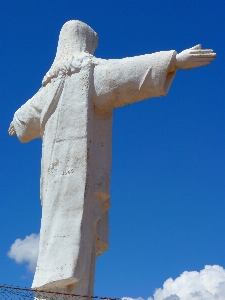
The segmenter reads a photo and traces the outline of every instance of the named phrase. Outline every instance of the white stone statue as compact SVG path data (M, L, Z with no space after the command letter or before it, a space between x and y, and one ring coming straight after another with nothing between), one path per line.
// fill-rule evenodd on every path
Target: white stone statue
M96 258L108 249L108 210L110 206L110 175L111 155L112 109L148 98L166 95L178 68L189 69L209 64L215 57L213 50L201 50L201 44L178 53L174 51L164 51L156 53L121 59L100 59L93 56L98 44L98 36L96 32L83 22L73 20L64 24L60 33L56 57L50 69L45 76L39 91L20 108L16 111L8 132L12 136L16 134L21 142L25 143L36 138L42 138L43 142L41 169L41 191L42 213L39 253L37 266L32 287L41 290L57 291L85 295L93 295L95 264Z

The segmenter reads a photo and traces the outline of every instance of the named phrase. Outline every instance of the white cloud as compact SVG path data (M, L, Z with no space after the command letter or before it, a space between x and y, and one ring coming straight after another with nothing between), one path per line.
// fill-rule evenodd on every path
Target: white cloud
M17 263L21 263L25 262L28 263L28 268L31 272L35 272L37 261L38 253L39 239L39 235L35 234L31 234L30 236L26 236L26 238L22 240L23 239L16 239L14 243L11 245L10 249L7 254L10 258L15 260Z
M163 288L156 289L153 297L154 298L150 297L146 300L225 300L225 270L221 266L215 265L212 266L206 265L204 269L199 272L194 271L188 272L187 270L174 280L170 278L163 283ZM133 299L128 297L123 297L122 300L145 300L142 298Z
M149 298L148 300L211 300L225 300L225 269L217 265L211 266L205 266L205 268L199 272L194 271L190 272L186 271L174 280L170 278L164 282L163 287L156 290L153 298Z

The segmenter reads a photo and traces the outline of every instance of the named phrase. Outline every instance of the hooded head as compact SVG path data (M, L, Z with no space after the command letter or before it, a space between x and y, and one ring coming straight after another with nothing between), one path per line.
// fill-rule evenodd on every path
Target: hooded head
M62 28L60 32L57 50L56 56L54 61L50 69L45 76L42 83L45 85L50 82L52 77L57 77L60 71L62 71L66 73L71 71L73 68L73 64L77 65L76 58L81 59L85 56L89 56L94 54L94 52L98 45L98 36L96 32L92 28L86 24L80 21L76 20L72 20L65 23Z
M93 54L98 45L98 36L96 32L90 27L86 24L80 21L76 20L72 20L65 23L62 28L60 32L57 50L56 57L58 56L61 57L65 55L67 56L85 53Z

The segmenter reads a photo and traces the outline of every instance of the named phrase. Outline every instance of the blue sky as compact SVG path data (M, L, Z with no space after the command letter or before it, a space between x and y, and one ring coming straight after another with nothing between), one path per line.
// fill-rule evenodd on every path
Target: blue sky
M150 53L162 50L182 50L201 43L204 48L213 48L217 54L217 58L211 65L189 71L178 71L167 97L150 99L114 111L113 134L113 154L111 184L110 235L110 250L97 260L95 294L114 297L129 296L134 297L148 297L170 277L175 278L185 271L200 271L206 265L219 265L225 268L225 181L225 120L224 116L225 108L224 86L225 72L224 66L225 32L224 22L225 4L223 0L212 1L144 0L135 1L121 0L90 0L22 1L0 0L0 58L1 62L0 79L1 116L0 121L1 146L0 150L1 160L0 283L31 287L33 274L27 270L26 264L17 264L5 255L16 238L24 239L28 235L39 232L41 209L39 197L39 187L41 148L41 140L36 140L26 144L21 144L16 137L10 138L7 133L8 126L16 110L40 88L42 79L52 63L55 55L59 32L63 24L70 19L77 19L87 23L100 35L99 46L95 55L104 58L119 58Z

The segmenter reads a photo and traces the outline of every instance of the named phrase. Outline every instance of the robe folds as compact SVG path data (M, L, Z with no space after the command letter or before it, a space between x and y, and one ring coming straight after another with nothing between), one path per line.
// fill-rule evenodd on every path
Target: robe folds
M37 266L32 287L45 289L52 287L57 283L57 287L73 284L81 279L91 262L91 254L94 248L97 257L108 249L108 210L110 206L110 175L111 159L112 109L147 98L166 95L175 74L169 72L171 64L174 63L176 51L166 51L129 58L106 60L93 57L84 58L82 65L74 72L69 75L61 74L43 87L15 113L13 123L20 142L28 142L35 138L42 138L41 194L42 212L39 252Z

